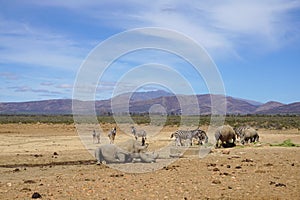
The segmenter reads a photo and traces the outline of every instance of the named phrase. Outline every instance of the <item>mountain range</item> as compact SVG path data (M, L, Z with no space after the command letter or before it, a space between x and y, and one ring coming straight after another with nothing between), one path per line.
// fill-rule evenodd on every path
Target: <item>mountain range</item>
M162 112L170 114L184 114L191 115L199 113L196 108L198 106L201 115L206 115L211 114L212 110L211 104L212 100L219 105L226 105L226 114L239 114L243 115L248 114L300 114L300 102L297 102L289 104L285 104L278 102L271 101L266 103L262 103L250 100L237 98L226 96L226 103L224 100L223 102L224 96L220 95L207 94L197 95L177 95L161 90L156 91L127 93L116 96L111 99L103 100L98 100L94 102L87 102L90 103L94 103L97 114L102 115L108 115L112 113L122 113L126 112L137 113L145 113L150 111L155 105L159 105L158 108L151 111L159 113ZM0 114L41 114L45 115L64 114L72 114L72 99L54 99L52 100L48 100L25 102L7 102L0 103ZM77 105L88 103L82 101L76 100ZM114 106L112 111L112 102Z

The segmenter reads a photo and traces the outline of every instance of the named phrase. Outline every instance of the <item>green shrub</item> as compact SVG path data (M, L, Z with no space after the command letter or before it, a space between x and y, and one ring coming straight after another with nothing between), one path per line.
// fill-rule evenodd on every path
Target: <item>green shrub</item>
M286 147L299 147L300 145L300 144L296 144L292 143L290 139L286 139L288 140L284 140L282 143L278 144L271 144L271 146L275 146Z

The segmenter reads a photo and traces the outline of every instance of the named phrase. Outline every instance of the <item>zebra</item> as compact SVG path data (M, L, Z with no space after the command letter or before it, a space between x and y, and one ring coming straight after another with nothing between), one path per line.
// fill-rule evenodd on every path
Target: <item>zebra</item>
M141 130L137 131L135 127L133 126L131 127L132 131L131 131L137 141L138 137L142 137L142 140L146 140L147 138L146 139L147 134L145 130Z
M178 130L174 133L171 134L171 138L175 137L175 145L178 146L183 146L182 140L189 140L189 145L192 146L192 140L193 138L198 140L198 144L203 144L202 142L203 140L206 144L208 142L208 138L206 132L197 128L198 129L190 130Z
M204 143L208 143L208 137L205 131L198 129L198 141L199 145L203 145L203 140L204 142Z
M100 141L100 133L95 131L94 129L92 135L93 139L93 143L98 143L99 145Z
M115 139L116 133L116 127L114 127L110 132L108 135L108 136L110 140L110 144L113 144Z

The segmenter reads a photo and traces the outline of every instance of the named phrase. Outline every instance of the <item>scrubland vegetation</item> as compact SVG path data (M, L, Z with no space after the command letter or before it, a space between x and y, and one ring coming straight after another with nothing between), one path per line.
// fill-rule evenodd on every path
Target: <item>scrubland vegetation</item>
M131 123L132 121L138 124L150 124L161 126L161 125L170 126L178 126L183 123L188 126L198 126L209 125L211 120L211 115L201 116L172 116L174 115L166 116L161 116L137 115L132 115L130 119L128 116L97 116L99 123L116 123L116 121L119 123ZM261 128L278 130L296 128L300 129L300 115L227 115L225 119L225 123L231 125L231 126L250 125L257 128ZM74 123L73 115L0 115L0 124L13 123L61 123L70 124ZM81 122L87 122L94 117L89 116L79 118Z

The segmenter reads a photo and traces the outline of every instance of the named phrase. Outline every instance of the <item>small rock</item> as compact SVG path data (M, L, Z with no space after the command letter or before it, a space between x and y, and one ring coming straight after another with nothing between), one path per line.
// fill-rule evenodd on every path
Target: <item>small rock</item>
M272 185L276 184L276 182L272 181L270 181L269 184Z
M54 156L58 156L58 153L56 152L53 153Z
M229 165L225 166L228 168L231 168L231 166Z
M286 185L282 183L277 183L276 182L275 187L286 187Z
M215 184L221 184L221 181L219 180L213 180L212 183Z
M273 181L270 181L269 184L271 185L275 185L275 187L286 187L286 185L282 183L277 183Z
M214 163L210 163L206 165L208 166L206 167L211 167L209 166L214 167L217 165Z
M251 159L246 159L242 160L242 162L253 162L253 160Z
M226 155L230 154L230 150L226 149L225 149L220 152L223 154L228 154Z
M123 174L114 174L110 175L110 177L123 177L125 175Z
M242 167L239 165L234 168L238 169L241 169Z
M230 186L228 186L228 189L232 189L232 187Z
M230 174L226 172L222 172L224 173L220 173L220 175L228 176Z
M38 192L34 192L32 195L32 197L33 199L42 198L42 197Z
M32 184L37 182L33 180L32 180L24 180L24 183Z
M217 168L214 168L213 171L221 171Z
M16 168L12 171L15 172L19 172L21 170L18 168Z
M272 166L274 165L270 163L269 163L263 165L269 167Z

